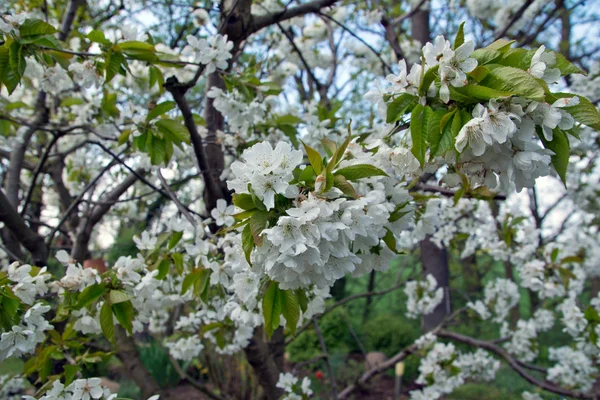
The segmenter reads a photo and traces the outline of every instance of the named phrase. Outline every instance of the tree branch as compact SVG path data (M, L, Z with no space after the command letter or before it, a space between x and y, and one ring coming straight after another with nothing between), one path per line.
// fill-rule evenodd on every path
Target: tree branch
M38 265L45 265L48 253L42 237L28 227L22 218L1 189L0 190L0 219L13 234L16 239L30 252L33 258L33 262Z
M582 399L592 399L593 397L580 392L568 390L553 384L547 381L543 381L536 378L528 373L520 362L510 355L503 349L493 343L472 338L471 337L448 331L441 330L438 334L439 337L444 337L449 339L467 344L490 351L502 358L522 377L530 383L550 392L564 396Z
M317 13L322 9L333 5L339 0L314 0L314 1L307 3L288 9L287 8L282 11L262 16L254 16L250 29L249 35L269 26L275 24L291 19L295 17L302 16L311 13Z

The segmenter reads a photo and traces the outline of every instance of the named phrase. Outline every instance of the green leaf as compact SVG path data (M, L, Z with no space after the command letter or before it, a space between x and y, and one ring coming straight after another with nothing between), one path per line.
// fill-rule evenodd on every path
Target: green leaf
M100 311L100 316L99 316L101 328L103 333L107 340L115 344L114 327L113 313L109 304L106 300Z
M547 141L544 135L540 130L538 125L538 136L546 149L552 150L554 154L551 158L551 162L558 174L564 184L566 185L566 175L570 154L570 144L567 136L563 131L558 128L554 129L553 134L553 141Z
M74 97L67 97L60 101L59 107L69 107L75 105L82 105L86 103L82 100L82 99Z
M280 290L280 296L282 313L286 321L286 326L292 335L296 334L296 329L300 315L300 311L299 300L294 290Z
M312 166L309 165L304 168L300 173L298 177L298 181L301 182L307 182L314 181L316 175Z
M179 143L184 142L188 144L190 143L190 136L189 132L185 126L179 122L175 120L171 119L161 119L155 122L155 126L165 135L171 140L175 143Z
M384 171L372 165L366 164L356 164L358 165L353 165L339 169L334 173L335 176L342 175L348 180L354 181L354 180L376 176L388 176Z
M58 30L51 25L41 20L37 19L26 19L20 26L19 33L21 37L25 37L35 35L55 34Z
M146 42L134 41L122 41L124 42L119 42L118 45L122 50L126 52L129 51L138 51L155 52L156 50L152 44Z
M19 82L25 71L26 67L26 61L22 51L22 46L14 40L9 47L9 61L11 69L14 75Z
M435 79L437 75L439 69L439 65L430 68L426 71L420 84L418 90L420 95L422 96L426 95L429 88ZM389 111L389 106L388 108L388 113Z
M396 244L396 240L392 232L392 231L387 228L384 229L386 229L386 233L383 238L384 243L385 243L390 250L395 253L398 253Z
M121 52L117 52L112 50L109 50L106 55L105 64L105 78L106 82L110 82L120 71L121 65L126 64L126 60L124 56Z
M183 295L190 289L201 276L200 271L200 269L196 269L191 272L183 279L181 293Z
M244 228L242 232L242 247L248 264L251 264L250 257L252 250L255 246L254 238L253 238L249 224L244 227Z
M423 106L419 104L413 109L411 116L410 129L412 144L411 152L419 162L422 168L425 160L425 155L427 147L427 136L424 127L427 124L425 119L427 115Z
M281 305L280 292L277 282L271 280L263 298L262 307L264 319L264 328L269 338L271 337L273 332L280 326L280 317L282 309Z
M352 184L342 175L338 175L333 177L333 186L339 189L346 195L353 198L357 198L358 196L356 191Z
M424 119L424 133L426 141L431 144L431 154L434 150L434 146L437 146L439 143L439 138L441 133L440 128L441 120L446 114L445 110L442 109L434 111L431 107L427 106L424 111L425 114Z
M167 147L165 139L157 137L151 134L147 135L147 147L150 157L152 165L158 165L162 163L168 164L170 159L167 153Z
M70 385L73 381L77 373L80 369L81 368L77 365L66 364L63 367L65 379L64 382L65 386L66 386Z
M513 40L499 39L494 42L486 47L486 49L490 49L495 50L502 52L505 52L509 50L511 45L517 41Z
M320 174L323 168L323 164L321 155L314 149L302 141L302 143L305 149L308 158L310 163L313 168L313 169L317 175Z
M322 140L321 138L321 143L326 152L329 157L333 157L337 149L337 146L335 142L327 138L323 138Z
M171 257L175 266L176 271L180 274L183 272L184 263L183 260L183 255L180 253L173 253L172 252Z
M291 114L286 114L288 115L281 115L276 117L275 121L277 125L295 125L300 123L304 121L301 118Z
M520 96L525 97L531 100L543 101L545 96L545 92L544 88L535 78L525 71L517 68L504 66L496 66L488 65L490 71L484 80L480 82L481 85L504 92L514 93Z
M349 144L352 139L350 124L349 122L348 127L348 135L344 141L334 152L326 168L329 172L333 171L333 170L342 160Z
M104 284L96 284L89 286L83 290L80 294L78 298L78 302L74 308L78 310L92 303L105 294L106 288Z
M566 58L561 53L552 51L552 52L556 57L556 64L550 68L557 68L561 71L561 75L563 76L571 74L581 74L586 75L586 73L582 70L572 63Z
M515 49L510 49L503 55L502 59L495 61L500 64L517 68L524 70L528 70L531 65L531 61L536 50L528 50L521 48L513 48Z
M451 122L457 110L456 108L447 113L440 119L440 123L437 130L432 132L429 138L431 149L431 158L435 157L444 153L453 147L454 143L454 138L452 135L451 126L452 126Z
M123 328L131 335L133 328L134 309L131 301L126 301L111 305L115 316Z
M10 63L10 51L6 44L0 48L0 82L5 85L10 96L15 89L18 85L20 81L17 77L12 70Z
M106 38L103 32L96 30L92 30L87 36L87 37L90 41L106 45L110 44L110 41L106 39Z
M168 246L166 247L170 250L174 248L181 239L183 235L183 234L182 230L181 232L173 232L172 236L169 239Z
M308 300L305 292L302 289L298 289L294 292L296 292L296 297L297 295L299 305L302 312L306 312L308 305Z
M263 237L262 239L261 233L267 226L269 216L269 212L257 210L251 217L248 225L250 229L254 242L255 246L262 246L263 242Z
M172 101L166 101L156 105L153 109L149 110L146 120L148 122L161 115L162 115L175 108L176 104Z
M160 262L157 269L159 271L157 277L156 275L156 279L161 280L163 280L167 276L170 269L171 263L169 259L164 259L160 261Z
M517 93L511 92L507 92L494 89L485 86L479 85L466 85L468 86L453 88L458 92L466 96L474 98L474 99L486 101L492 99L502 98L509 97Z
M5 45L1 46L0 47L0 89L1 89L4 78L5 72L10 69L9 54L9 48Z
M489 73L489 69L486 67L482 65L478 65L474 70L467 74L470 76L476 81L479 82L483 80L487 75Z
M463 21L460 25L456 35L455 38L453 48L455 50L463 44L465 40L464 35L464 28L465 22Z
M111 305L113 305L125 302L131 300L131 296L130 296L124 292L119 290L110 290L108 299Z
M561 108L570 114L571 114L576 121L580 123L588 126L596 130L600 130L600 115L596 106L585 97L570 93L552 93L552 97L557 99L564 98L578 97L580 101L579 105Z
M242 193L234 193L233 196L233 204L238 207L244 210L252 210L256 208L252 197L250 194Z
M149 87L150 89L154 87L156 84L162 93L164 81L164 76L161 70L155 66L150 66L149 69Z
M590 322L596 322L596 323L600 322L600 315L596 309L593 306L589 305L586 309L584 313L585 319L589 321Z
M502 57L502 53L498 51L490 49L482 48L484 49L478 49L472 52L469 57L478 60L478 65L482 65L489 64L494 62L498 62L498 60Z
M417 97L413 95L407 93L403 93L397 97L390 103L387 104L386 123L394 123L398 121L407 113L411 111L413 107L417 104ZM428 72L432 70L430 69Z

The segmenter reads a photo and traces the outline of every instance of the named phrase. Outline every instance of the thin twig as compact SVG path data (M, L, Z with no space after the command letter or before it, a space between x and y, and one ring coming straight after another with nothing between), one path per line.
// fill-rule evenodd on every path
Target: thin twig
M194 227L196 225L196 221L189 212L187 207L182 204L175 193L172 189L168 184L162 174L158 169L157 174L162 185L168 195L175 204L179 210Z

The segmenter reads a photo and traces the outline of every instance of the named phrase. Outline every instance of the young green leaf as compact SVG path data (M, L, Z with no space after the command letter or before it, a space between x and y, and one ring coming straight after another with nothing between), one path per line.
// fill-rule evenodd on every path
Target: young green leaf
M234 193L233 196L233 204L238 207L244 210L252 210L256 208L256 207L253 200L251 195L246 193Z
M553 151L555 153L551 157L551 162L558 174L564 184L566 185L566 176L570 153L570 144L567 136L563 131L558 128L554 129L553 134L553 141L547 141L544 135L540 130L538 125L538 136L541 140L545 148Z
M296 329L300 315L300 310L299 301L295 291L291 290L280 290L280 296L282 313L286 321L286 326L293 336L296 331Z
M249 223L244 228L242 232L242 247L248 264L251 264L251 257L250 257L252 250L255 246L255 244Z
M413 95L407 93L403 93L395 98L390 104L389 102L387 107L386 122L389 123L394 123L399 120L407 113L411 111L413 107L417 104L417 97ZM426 74L433 69L436 67L432 67Z
M264 319L264 329L270 339L273 333L280 325L280 316L282 311L280 295L280 291L277 282L271 280L263 298L262 307Z
M357 164L353 165L339 169L334 173L334 177L339 175L344 176L348 180L353 181L359 179L371 177L376 176L388 176L384 171L372 165L366 164Z
M114 344L115 343L114 326L113 313L110 304L106 300L100 311L100 315L99 316L101 328L103 333L107 340L108 340Z
M35 35L41 35L54 34L58 30L51 25L39 19L26 19L20 26L19 33L22 38Z
M161 115L162 115L175 108L175 102L171 101L166 101L157 105L152 109L149 112L147 116L146 121L148 122Z
M177 232L176 230L171 236L169 239L168 246L167 245L168 250L170 250L174 248L179 242L181 239L183 235L183 231Z
M170 269L171 263L172 262L168 259L164 259L160 261L160 262L157 269L159 271L157 277L156 275L156 279L161 280L163 280L167 276Z
M488 65L490 71L484 80L479 83L482 85L500 91L513 93L531 100L539 101L543 101L545 96L545 90L538 80L525 71L517 68L511 67L492 65Z
M420 84L418 90L420 95L422 96L426 95L429 88L435 79L437 75L439 67L439 65L430 68L426 71ZM389 113L389 108L388 111Z
M119 290L111 290L109 293L109 297L108 299L111 305L113 305L117 304L131 300L131 296L130 296L124 292Z
M323 164L321 155L314 149L302 141L302 143L305 149L308 159L316 174L320 174L323 168Z
M424 127L426 123L425 119L427 115L423 106L419 104L413 109L411 116L410 129L412 144L411 152L420 163L421 167L424 165L426 149L427 149L427 136Z
M357 198L358 196L356 191L352 184L342 175L336 175L333 179L333 186L339 189L346 195L353 198Z
M98 299L105 294L106 288L104 284L96 284L89 286L82 291L79 295L77 304L74 308L78 310L92 303Z
M464 35L464 28L465 22L463 21L460 25L456 35L455 38L453 48L455 50L463 44L465 40Z
M265 211L257 211L253 213L253 214L248 225L250 229L253 239L255 246L262 246L263 240L261 233L267 226L269 215L269 213Z
M134 309L131 301L126 301L124 302L120 302L112 305L112 309L115 316L121 325L129 334L133 334L133 327Z
M155 125L159 130L162 133L166 136L172 141L177 144L183 142L190 144L190 136L189 132L185 126L179 122L175 120L171 119L161 119L156 121Z

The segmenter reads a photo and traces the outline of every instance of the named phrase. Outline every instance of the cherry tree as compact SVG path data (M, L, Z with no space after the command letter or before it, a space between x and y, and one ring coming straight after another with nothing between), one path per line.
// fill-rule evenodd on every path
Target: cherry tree
M577 399L597 396L600 322L597 207L598 100L600 95L596 44L582 41L597 21L588 4L564 1L468 2L463 6L415 0L392 7L393 2L273 1L170 2L69 0L38 3L10 2L0 12L0 122L2 271L0 275L0 359L26 359L24 375L0 380L7 397L28 382L36 388L34 399L117 399L86 367L115 356L147 399L176 399L190 392L215 399L236 398L236 390L215 379L199 380L187 367L202 357L229 357L249 363L262 398L305 399L315 394L309 378L284 367L284 347L309 328L317 332L328 377L326 397L344 399L413 353L420 357L418 388L409 393L411 399L438 399L469 381L493 381L500 366L505 364L538 390L523 393L523 399L540 399L542 391ZM320 317L356 298L370 298L397 290L405 292L407 317L422 320L424 334L412 344L343 387L337 383L319 325ZM466 274L478 273L478 256L504 264L506 273L460 299L451 290L448 258L459 258ZM160 342L181 379L178 387L163 389L141 361L136 341L146 334ZM420 254L421 264L382 292L374 292L374 276L404 254ZM540 338L557 325L569 336L568 345L547 348L552 367L539 366ZM107 267L88 267L129 233L135 246L134 255L119 257ZM492 340L468 336L453 327L468 322L494 325L498 337ZM345 297L346 278L370 275L368 292ZM529 297L530 313L521 316L518 306L524 293Z

